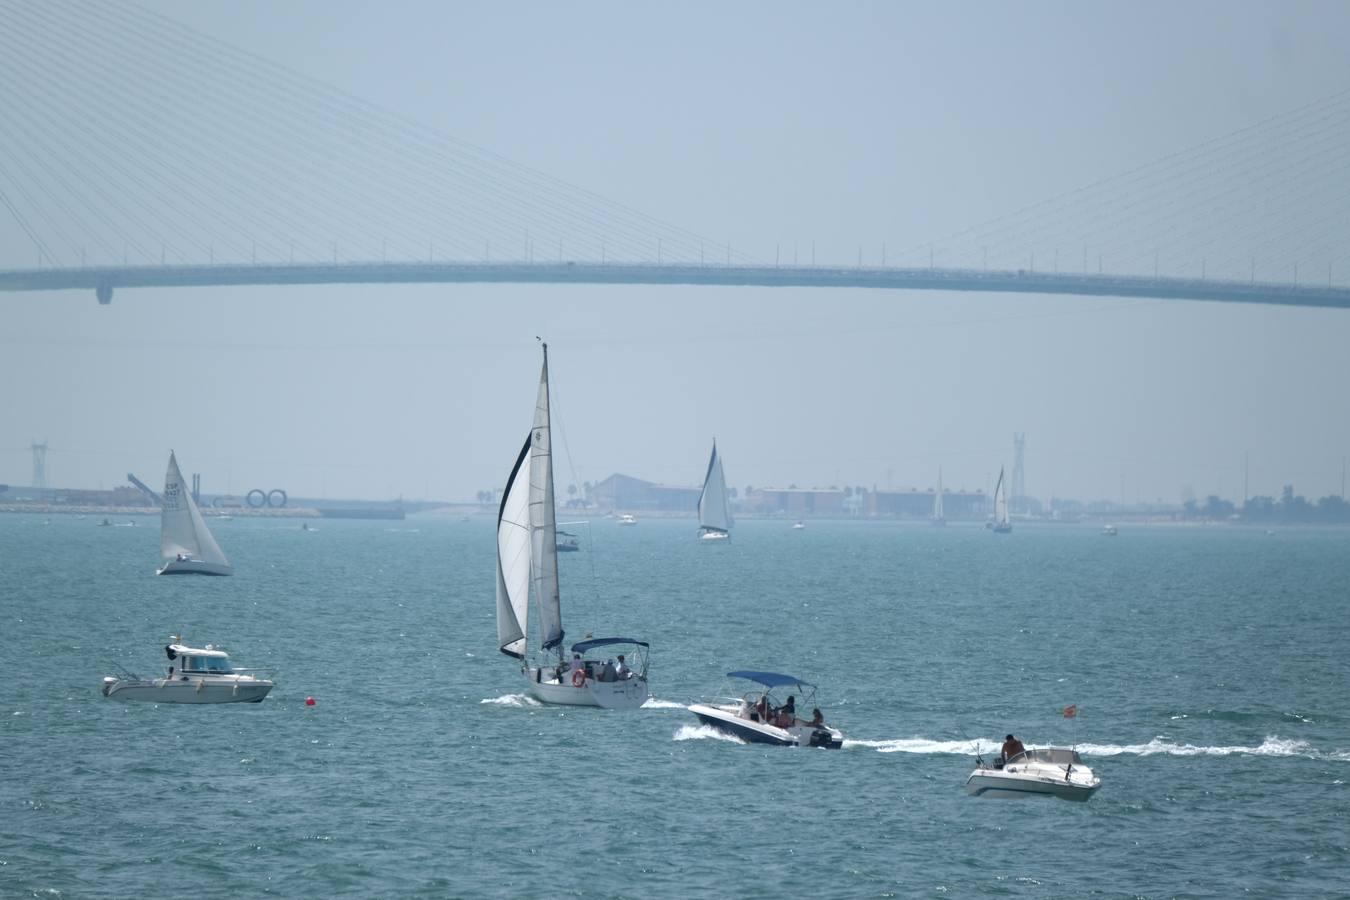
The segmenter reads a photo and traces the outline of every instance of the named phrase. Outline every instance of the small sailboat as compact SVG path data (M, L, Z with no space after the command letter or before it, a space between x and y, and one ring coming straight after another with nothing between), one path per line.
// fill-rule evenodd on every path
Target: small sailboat
M232 575L232 567L214 539L189 491L185 487L175 455L171 450L162 498L161 519L161 554L164 564L156 571L157 575L196 574L223 576Z
M1012 531L1004 481L1004 471L1001 467L994 495L994 520L988 525L995 533L1006 534Z
M944 502L942 478L942 472L940 466L938 477L937 485L931 522L934 526L946 526L946 521L944 511Z
M733 523L728 504L728 495L721 460L714 442L703 488L698 501L698 511L700 527L699 539L705 541L729 541L731 527Z
M639 708L648 699L647 643L629 638L586 639L573 645L570 663L564 656L564 632L561 617L557 532L552 461L547 349L545 345L533 426L508 478L498 513L496 603L499 650L520 661L527 693L537 701L553 704L624 709ZM631 646L632 666L620 654L618 667L605 660L585 658L591 650ZM531 594L537 611L539 648L537 658L527 658L528 628Z

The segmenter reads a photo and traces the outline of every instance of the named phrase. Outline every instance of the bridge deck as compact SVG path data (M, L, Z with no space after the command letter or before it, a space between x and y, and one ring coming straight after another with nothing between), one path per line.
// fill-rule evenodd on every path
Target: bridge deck
M690 285L964 291L1193 300L1350 308L1350 287L1331 286L1318 287L1276 283L1224 281L1179 278L914 268L843 268L784 266L708 266L569 262L541 263L386 262L322 264L241 264L59 268L0 271L0 291L95 290L101 302L109 302L116 288L144 288L319 284L480 283L632 285Z

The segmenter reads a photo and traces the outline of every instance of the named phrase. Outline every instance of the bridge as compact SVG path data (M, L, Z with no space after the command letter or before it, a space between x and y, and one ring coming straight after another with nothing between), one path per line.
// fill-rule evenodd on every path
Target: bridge
M991 292L1215 301L1321 307L1350 308L1350 288L1332 285L1318 287L1288 284L1176 278L945 269L799 267L739 265L711 266L607 263L377 263L323 264L157 266L55 269L0 272L0 291L92 289L102 304L110 304L115 288L148 288L262 285L481 283L618 285L683 285L748 287L853 288Z
M734 242L674 225L406 119L139 7L88 0L0 1L0 110L0 291L91 290L105 304L120 290L253 285L459 283L734 286L945 291L1125 297L1350 308L1350 165L1350 91L1345 91L947 236L882 244L876 260L851 259L784 265L775 240Z

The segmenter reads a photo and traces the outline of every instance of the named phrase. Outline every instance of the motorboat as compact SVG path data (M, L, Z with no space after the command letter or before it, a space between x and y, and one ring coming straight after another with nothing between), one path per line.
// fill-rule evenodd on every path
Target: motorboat
M733 523L728 501L728 493L720 457L714 442L703 486L698 502L699 536L700 541L728 541Z
M636 518L631 514L621 514L618 518L618 524L622 526L633 526L637 524Z
M999 759L987 764L981 758L966 782L966 791L974 797L1017 798L1038 795L1053 796L1068 800L1087 801L1100 786L1100 780L1072 748L1029 748L1005 761Z
M1011 533L1012 527L1009 515L1009 510L1005 486L1004 471L1001 467L994 494L994 519L986 525L996 534L1002 534Z
M98 527L110 527L114 524L107 518L103 518L100 522L97 523Z
M806 522L799 520L792 525L792 530L802 530L806 528Z
M156 571L156 575L176 575L191 574L221 576L233 575L233 569L208 528L191 494L184 484L175 454L171 450L161 502L161 557L164 562Z
M558 552L576 552L580 550L579 539L577 535L566 531L558 530L556 533L556 548Z
M799 746L838 749L843 746L843 736L838 730L824 724L823 719L817 716L810 720L799 718L794 695L790 695L782 705L776 704L772 693L775 688L795 691L802 696L801 711L815 706L815 686L791 675L756 671L729 672L727 677L749 681L757 685L729 703L719 704L694 703L688 709L704 724L749 743L760 743L781 746Z
M1105 536L1117 536L1118 530L1114 524L1108 524L1103 527L1101 534Z
M198 648L181 643L181 638L175 635L164 649L169 662L167 676L149 679L126 671L120 676L107 676L103 679L102 692L105 697L115 700L197 704L248 702L261 702L275 685L273 681L233 667L226 652L211 644Z
M635 709L642 706L649 697L647 672L649 644L628 637L586 639L571 646L571 662L561 660L552 666L537 665L528 668L527 694L540 702L559 705L598 707L608 709ZM589 655L600 648L610 648L603 657ZM614 661L620 656L624 657L622 670ZM615 648L624 648L626 653L614 655Z
M506 482L498 514L496 574L496 608L499 651L520 661L520 670L528 695L543 703L631 710L639 707L648 699L647 643L629 638L586 639L571 646L571 659L565 658L558 563L558 538L552 457L547 347L545 343L533 424ZM589 651L618 645L631 645L637 665L629 667L624 659L619 666L586 657ZM530 607L537 612L537 652L528 653Z

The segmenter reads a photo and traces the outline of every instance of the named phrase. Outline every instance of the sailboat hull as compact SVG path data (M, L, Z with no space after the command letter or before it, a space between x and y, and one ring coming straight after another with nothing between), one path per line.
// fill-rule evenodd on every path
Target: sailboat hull
M703 542L722 542L729 541L730 536L728 531L705 530L699 536L699 540Z
M559 683L551 669L540 670L528 667L525 671L527 695L540 702L553 705L582 706L610 709L637 709L645 703L650 695L647 681L637 677L611 682L602 682L587 678L581 687L573 686L569 678Z
M190 575L229 576L233 574L231 566L191 559L185 560L179 560L175 559L167 562L155 571L157 575Z

